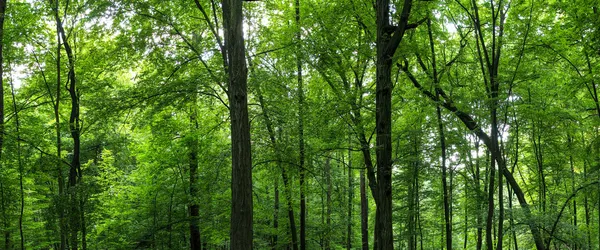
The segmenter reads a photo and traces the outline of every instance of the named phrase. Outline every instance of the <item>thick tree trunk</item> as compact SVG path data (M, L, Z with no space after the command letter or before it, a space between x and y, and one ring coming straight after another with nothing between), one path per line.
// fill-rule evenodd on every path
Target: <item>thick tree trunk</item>
M227 51L228 93L230 111L232 152L232 181L231 185L232 195L231 212L230 235L231 249L253 249L253 208L252 185L252 169L250 135L250 125L248 116L247 85L247 72L242 24L242 1L236 0L223 0L222 5L225 36L225 46Z
M390 0L376 0L376 9L377 38L376 45L377 50L376 69L376 145L377 167L377 186L376 207L375 230L375 240L374 245L377 250L383 249L390 250L394 248L393 242L392 221L392 182L391 178L392 172L392 154L391 131L392 121L391 117L392 105L392 86L391 77L392 59L405 33L410 12L412 5L412 0L405 0L402 11L400 22L396 28L391 29L390 20Z

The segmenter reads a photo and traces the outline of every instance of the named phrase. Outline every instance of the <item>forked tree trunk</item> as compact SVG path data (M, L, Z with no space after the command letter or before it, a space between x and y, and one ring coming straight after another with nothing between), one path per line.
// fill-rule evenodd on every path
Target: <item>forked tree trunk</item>
M412 7L412 0L405 0L400 17L400 22L396 28L390 24L390 0L377 0L375 5L376 9L376 19L377 33L376 48L377 52L376 61L376 141L377 179L376 207L374 239L375 237L374 248L377 250L392 250L394 247L393 243L392 220L392 152L391 129L392 123L391 115L392 113L392 83L391 79L392 59L402 39L407 28L410 11Z

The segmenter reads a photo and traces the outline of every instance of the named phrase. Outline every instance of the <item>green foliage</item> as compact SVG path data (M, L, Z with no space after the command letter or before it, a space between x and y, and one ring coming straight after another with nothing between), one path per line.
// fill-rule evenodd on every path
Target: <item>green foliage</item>
M399 249L437 249L445 247L441 155L436 106L443 103L423 95L423 90L435 94L438 86L460 111L470 115L488 135L491 128L490 106L497 101L500 146L503 157L532 210L532 219L551 249L598 249L598 217L600 158L598 75L600 63L600 19L598 1L510 1L415 1L409 24L420 24L408 31L393 59L393 221L395 246ZM224 61L221 8L218 1L187 1L67 1L60 1L60 10L74 53L82 120L81 201L88 249L189 249L190 222L197 221L202 243L209 249L228 249L231 196L231 154L226 65ZM348 240L354 250L361 245L359 171L365 169L365 152L375 163L375 60L376 26L372 0L332 1L300 0L301 28L296 25L294 4L289 1L249 1L244 4L253 164L254 240L257 249L286 249L292 244L288 214L288 197L299 227L300 186L297 57L301 58L304 86L304 134L307 177L307 249L346 249ZM3 41L5 131L0 166L0 247L18 248L20 239L19 224L21 201L19 177L23 177L24 198L22 220L23 235L26 249L60 249L61 221L69 215L67 193L59 193L59 181L66 183L73 147L68 123L71 101L66 89L68 69L65 50L57 51L55 19L49 1L8 1ZM478 229L485 229L489 182L491 160L484 145L453 112L442 110L448 158L447 165L454 248L476 249ZM526 222L529 218L506 183L501 197L495 184L492 197L495 201L493 223L498 226L500 209L504 210L503 248L531 249L535 246ZM499 96L493 99L486 89L490 75L484 61L482 39L491 55L493 42L501 47L498 70ZM367 182L368 234L372 246L376 205ZM507 10L504 26L493 28L493 11ZM197 152L197 182L190 183L191 152ZM18 137L9 85L13 83L20 125ZM392 22L397 23L403 1L392 1ZM425 18L430 18L436 64L430 45ZM189 207L197 203L201 215L191 219ZM482 23L473 21L474 2L477 6ZM17 158L18 142L21 146L22 173ZM416 89L410 75L423 86ZM473 29L481 24L481 38ZM438 74L436 84L433 77L434 65ZM494 40L502 29L502 39ZM54 114L56 104L60 122Z

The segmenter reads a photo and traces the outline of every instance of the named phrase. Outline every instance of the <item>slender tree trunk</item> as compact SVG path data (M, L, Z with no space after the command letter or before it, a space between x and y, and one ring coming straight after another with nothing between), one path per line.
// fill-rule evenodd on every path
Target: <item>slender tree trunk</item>
M57 21L56 29L57 37L56 60L56 71L57 75L56 82L56 99L53 104L55 123L57 154L57 168L58 196L57 206L59 219L60 249L63 250L67 248L67 234L68 230L65 218L65 213L64 202L65 195L64 191L65 187L63 171L63 166L61 153L62 147L60 117L59 111L62 85L61 78L61 48L62 46L60 34L60 28ZM55 6L55 18L58 18L59 1L56 1ZM49 95L51 96L50 90L48 87Z
M190 250L200 250L201 246L200 235L200 231L198 223L199 217L199 206L196 201L198 194L197 186L198 164L198 142L197 133L199 126L197 117L198 115L196 105L196 98L194 95L190 119L190 138L188 138L188 147L189 153L188 157L189 163L189 196L190 202L188 206L190 221L189 220L190 240Z
M300 250L306 250L306 218L307 214L306 197L306 184L305 153L304 130L304 99L303 80L302 69L301 46L301 39L300 4L299 0L295 0L295 20L297 28L296 37L297 42L296 55L297 76L298 90L298 123L299 145L299 166L300 174L299 178L300 186Z
M351 250L352 248L352 222L353 222L352 218L353 202L354 191L353 182L353 176L352 161L351 157L352 157L350 149L348 151L348 187L347 220L347 233L346 237L347 241L346 244L346 248L347 250Z
M469 213L468 206L468 198L467 200L468 194L468 188L465 188L464 216L464 220L463 245L463 249L465 250L467 249L468 241L468 211ZM467 181L468 181L465 177L465 185Z
M503 246L503 240L504 232L503 228L504 218L504 204L503 193L504 189L503 182L503 176L501 173L502 170L498 170L501 171L498 175L498 204L499 208L498 217L498 224L497 222L498 227L497 236L498 234L496 249L497 249L501 250Z
M360 193L361 215L361 234L362 250L369 250L368 233L368 204L366 190L365 170L364 168L360 170Z
M259 87L256 91L259 100L259 104L262 110L263 115L271 143L276 155L278 168L281 169L282 177L284 184L284 196L286 199L286 203L288 215L290 230L291 237L293 250L298 250L298 243L294 213L292 202L291 190L289 181L286 169L281 165L282 161L280 152L277 152L278 144L276 139L274 130L270 119L268 109L267 111L265 104L265 100ZM283 130L279 129L280 137Z
M24 168L23 163L21 157L21 137L20 130L19 111L17 108L15 93L14 86L13 82L10 82L12 100L13 104L13 109L14 113L16 130L17 142L17 157L19 176L20 205L19 216L19 220L18 225L19 223L20 245L20 249L25 249L24 244L23 220L25 203L24 190L23 178L24 172Z
M450 212L450 203L447 180L446 157L446 146L443 123L441 115L441 110L439 106L436 109L437 112L438 126L440 137L440 144L441 152L442 160L441 158L442 178L443 200L444 210L445 226L446 238L446 249L451 250L452 248L452 222Z
M290 184L288 178L287 172L286 172L285 168L282 168L282 176L284 184L284 196L286 196L287 204L288 215L289 221L290 231L292 242L291 242L293 250L298 250L298 239L296 226L295 222L294 209L293 210L291 191Z
M4 143L5 124L4 103L4 83L3 79L4 71L3 65L4 57L3 53L4 37L4 24L7 4L7 0L0 0L0 167L3 167L2 160L2 155ZM10 224L7 216L5 203L7 199L5 196L4 186L0 179L2 200L1 200L4 231L4 245L5 249L10 249L11 244L10 241L10 232L9 228Z
M568 136L569 160L571 171L571 189L574 194L576 190L575 185L575 173L573 155L573 150L572 146L573 140L570 134ZM573 222L573 227L578 230L577 209L577 203L575 198L573 198L573 216L572 214ZM578 250L579 246L578 242L575 242L574 250Z
M330 160L329 156L326 160L325 167L325 176L327 189L326 196L326 231L324 247L325 250L330 250L331 248L330 244L331 240L331 233L332 229L331 227L332 201L331 197L332 193L331 168L330 164Z
M415 179L415 190L416 190L415 194L415 198L414 202L416 203L416 226L418 227L419 237L419 242L420 250L423 250L423 241L424 243L423 232L422 221L420 213L420 199L419 186L420 188L419 177L418 172L416 172ZM417 248L416 236L415 234L414 244L415 245L411 248L416 250Z
M476 154L475 165L475 182L477 198L477 215L476 217L477 229L476 250L482 250L482 240L483 242L482 236L483 232L482 227L483 220L482 215L483 211L482 207L481 202L483 196L482 194L480 182L481 178L480 173L480 169L479 148L479 139L475 139L475 150Z
M232 181L231 185L232 195L231 212L230 235L231 249L253 249L253 208L252 185L252 167L250 137L250 125L248 116L247 87L247 72L242 24L242 1L236 0L224 0L222 3L225 39L225 45L227 53L228 91L231 125L232 155Z
M418 221L419 213L418 203L419 201L418 194L418 190L419 182L418 177L419 173L418 172L420 163L418 158L419 152L419 143L417 135L413 135L412 141L413 146L412 151L413 156L415 157L411 164L409 172L410 176L410 180L408 192L408 218L407 225L408 241L408 250L417 250L417 234L416 230Z
M68 89L71 100L71 109L69 121L69 127L73 141L73 153L69 173L68 181L69 185L70 207L69 215L70 231L70 245L71 249L76 250L78 249L78 233L81 229L81 217L83 217L79 214L84 212L80 210L80 200L78 194L77 185L81 177L80 148L80 128L79 105L79 98L75 70L74 54L66 35L63 25L58 13L58 9L54 9L55 19L65 50L67 54L69 70L68 75L69 84Z
M275 178L274 189L274 204L273 223L274 233L272 237L271 243L271 247L272 249L273 250L277 249L278 245L278 237L279 227L278 229L279 223L278 224L279 217L278 219L279 213L279 205L280 207L279 200L279 178Z
M515 149L514 162L512 166L511 172L515 173L515 168L517 167L519 158L519 123L516 123L514 127L515 137L516 140L515 145ZM512 229L515 225L514 221L513 202L513 194L512 189L509 184L507 187L508 191L509 210L510 210L509 216L510 221L509 224ZM514 244L514 250L518 250L518 243L517 239L516 230L511 230Z
M445 240L447 250L452 250L452 224L450 204L451 202L449 198L450 195L448 191L447 177L446 158L446 142L444 133L444 129L440 106L438 105L436 108L437 119L438 123L438 130L440 138L440 147L441 153L442 187L443 198L444 214L445 224L446 242ZM439 88L439 82L436 62L435 51L435 46L434 44L431 23L431 19L428 17L427 22L428 34L431 53L432 67L432 75L433 81L435 86ZM439 99L439 93L437 93L438 97Z

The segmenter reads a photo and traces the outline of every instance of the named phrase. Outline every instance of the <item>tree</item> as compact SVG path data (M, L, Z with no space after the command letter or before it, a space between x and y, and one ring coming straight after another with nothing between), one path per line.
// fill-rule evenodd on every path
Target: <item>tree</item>
M225 33L225 41L229 87L228 91L231 125L232 151L232 179L231 186L232 190L231 223L230 233L232 249L252 249L253 233L252 167L250 137L250 125L248 116L247 91L247 72L242 24L242 1L226 0L223 4L223 18Z
M390 25L390 0L378 0L376 3L377 34L376 85L377 90L376 99L376 130L377 138L376 143L377 161L377 179L375 200L376 206L375 231L375 239L374 243L375 249L393 249L392 216L392 152L391 133L392 121L391 116L392 106L392 89L391 72L393 63L392 59L405 34L406 30L410 28L408 23L412 5L412 0L405 0L402 9L399 22L397 26Z

